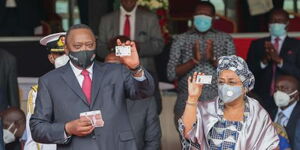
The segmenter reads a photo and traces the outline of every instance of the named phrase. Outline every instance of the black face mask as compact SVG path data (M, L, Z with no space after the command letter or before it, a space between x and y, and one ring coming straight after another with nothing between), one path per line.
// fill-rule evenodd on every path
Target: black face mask
M82 51L74 52L70 51L69 53L69 57L72 63L77 66L81 68L85 69L90 66L94 61L95 57L94 53L95 55L95 50L80 50Z

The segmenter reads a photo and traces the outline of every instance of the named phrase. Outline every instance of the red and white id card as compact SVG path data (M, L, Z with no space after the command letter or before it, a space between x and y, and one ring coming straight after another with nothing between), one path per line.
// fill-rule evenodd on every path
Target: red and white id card
M95 127L102 127L104 126L104 122L102 118L102 115L100 110L96 110L94 111L84 112L80 113L80 118L83 117L85 117L90 120L91 124Z

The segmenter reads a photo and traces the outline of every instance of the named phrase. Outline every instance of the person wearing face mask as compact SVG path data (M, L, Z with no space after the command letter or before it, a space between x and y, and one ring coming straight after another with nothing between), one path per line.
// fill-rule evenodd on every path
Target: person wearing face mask
M58 68L64 65L69 61L69 57L65 54L64 50L65 36L66 32L60 32L62 33L57 33L49 35L45 37L40 40L40 44L46 47L46 48L49 52L48 57L49 62L53 64L55 68ZM26 127L26 134L27 138L25 143L24 150L56 150L56 145L54 144L43 144L35 142L32 138L30 129L29 125L29 121L31 116L34 112L36 98L38 89L38 85L34 85L29 92L28 97L27 106Z
M37 94L35 110L30 120L30 126L32 137L36 142L57 144L57 150L81 150L85 149L92 150L113 150L117 149L132 150L137 150L134 134L130 125L129 118L126 106L126 98L134 100L142 99L152 96L154 92L154 83L151 76L140 64L135 42L129 41L123 43L118 39L117 46L129 46L131 50L131 55L119 57L122 64L115 64L101 63L95 60L96 39L91 29L87 25L79 24L75 24L67 31L64 50L71 60L65 65L52 71L39 78L39 89ZM96 124L87 117L79 117L86 112L98 112Z
M136 139L136 143L138 150L158 150L160 149L161 141L161 130L159 117L157 113L157 108L154 97L152 95L151 97L134 101L135 100L126 99L127 108L128 110L129 120L133 129L134 134ZM123 42L125 42L130 39L128 37L124 36L116 36L111 39L108 45L108 46L111 51L111 53L106 56L105 61L107 63L115 63L120 64L120 57L116 56L115 53L115 47L117 44L117 39L118 39Z
M300 111L299 94L298 89L299 91L299 84L298 79L294 77L289 75L282 75L277 78L276 81L275 88L276 86L275 92L273 95L275 103L276 104L278 108L274 109L273 113L270 114L273 120L280 125L285 128L285 129L287 133L290 144L293 150L297 148L295 145L294 141L295 133L297 126L297 122L300 118Z
M261 150L273 150L278 148L279 139L271 119L268 114L255 99L249 97L245 94L252 89L256 80L244 60L237 56L233 55L231 56L224 56L219 58L217 69L218 83L217 82L218 91L218 95L215 99L207 101L200 101L203 87L207 86L196 82L197 75L203 75L203 73L198 73L196 72L188 78L188 90L189 94L186 103L185 109L183 115L179 120L179 128L183 141L182 145L184 149L196 149L207 150L214 149L223 150L227 149L238 150L254 149Z
M160 92L158 88L158 79L157 70L155 66L155 62L154 57L159 55L163 50L164 45L164 41L161 32L158 19L156 15L150 11L141 8L137 5L138 0L120 0L120 8L102 17L100 23L99 28L99 32L98 36L99 38L99 42L97 50L96 49L97 56L104 60L104 59L109 53L108 49L107 44L112 37L119 35L123 35L128 37L136 42L139 47L138 51L140 58L141 63L145 69L150 72L155 80L155 94L154 94L157 105L158 114L160 113L162 108L161 103L161 97Z
M26 124L26 118L24 112L20 109L16 107L11 107L5 110L1 113L1 117L3 125L3 138L6 150L20 150L22 146L21 142L19 141L23 134L25 130Z
M217 58L224 56L231 55L235 54L235 48L233 43L232 38L229 34L218 31L212 28L213 23L215 15L215 8L212 3L203 1L198 3L195 8L194 13L194 28L186 32L175 37L171 47L169 61L167 65L167 76L170 81L178 80L178 94L174 111L175 113L175 122L177 123L178 118L182 116L183 111L185 107L185 101L188 95L188 86L186 80L191 75L196 71L202 71L209 75L213 75L213 84L204 87L203 92L201 96L201 100L209 100L217 96L216 76L216 72L215 68L217 63Z
M289 22L289 13L282 9L275 9L270 13L269 24L269 30L271 36L255 40L251 43L248 54L247 58L247 62L257 81L257 83L254 88L254 92L262 99L261 103L264 108L270 113L277 108L272 98L275 91L275 80L277 76L284 75L292 75L298 78L299 81L300 73L300 54L300 41L287 35L287 31Z

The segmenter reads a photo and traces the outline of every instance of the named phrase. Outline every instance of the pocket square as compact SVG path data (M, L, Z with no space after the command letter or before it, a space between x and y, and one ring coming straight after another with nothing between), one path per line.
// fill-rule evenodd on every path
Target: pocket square
M289 55L293 54L293 52L294 51L290 50L286 53Z

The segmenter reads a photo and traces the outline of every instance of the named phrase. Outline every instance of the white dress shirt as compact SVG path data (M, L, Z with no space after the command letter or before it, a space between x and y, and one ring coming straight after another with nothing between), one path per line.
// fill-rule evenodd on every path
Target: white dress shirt
M280 54L283 43L286 37L286 35L282 35L284 36L279 36L279 40L280 38L279 42L279 46L277 51L279 56L279 54ZM274 36L271 36L271 42L274 46L275 43L275 39L278 37ZM268 65L269 64L265 64L262 62L260 62L260 65L262 69L266 68ZM277 65L280 69L283 65L283 63L279 64Z
M70 60L70 64L73 71L80 85L80 87L82 87L83 79L84 81L84 76L80 73L83 71L74 66L74 65ZM93 69L94 62L90 67L86 69L89 73L89 75L92 81ZM133 77L135 80L140 81L144 81L146 78L144 74L144 72L143 70L142 75L141 77Z
M70 61L70 64L73 71L80 85L80 87L82 87L83 81L84 80L84 76L81 74L82 70L77 68L78 67L75 67L73 63ZM89 75L92 81L93 69L94 62L90 67L86 69L89 73Z
M280 124L284 126L287 126L287 124L289 120L293 110L294 110L295 107L298 102L294 102L294 103L285 109L283 110L280 108L279 107L276 115L274 123L275 122L277 122L279 113L282 112L284 114L284 118L281 120Z
M130 39L133 40L135 39L135 22L136 14L137 4L131 12L127 12L121 5L120 8L120 27L119 31L120 35L124 35L124 28L126 17L126 15L130 15L129 19L130 23Z
M277 51L279 55L284 41L286 37L286 35L282 35L284 36L279 36L280 41L279 39L279 46ZM272 36L271 37L271 42L274 46L275 43L275 39L278 37Z

